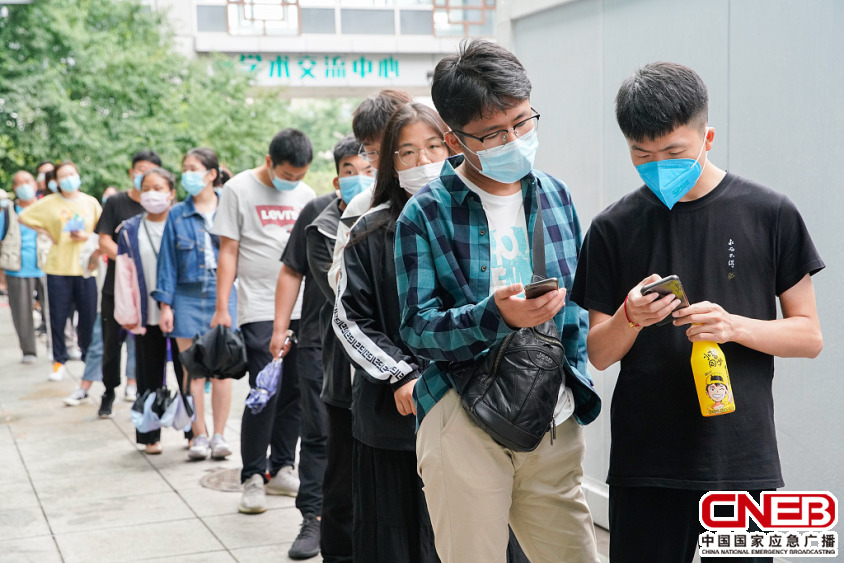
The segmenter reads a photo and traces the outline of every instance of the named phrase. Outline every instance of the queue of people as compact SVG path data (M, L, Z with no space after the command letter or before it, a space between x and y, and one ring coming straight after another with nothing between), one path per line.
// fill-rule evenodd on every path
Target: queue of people
M36 295L50 323L54 380L64 377L66 323L72 306L86 375L69 405L85 400L98 361L105 389L98 415L110 417L120 379L121 341L135 341L135 367L127 376L127 398L161 387L170 356L180 391L195 398L196 420L186 432L189 459L225 458L233 453L224 436L232 398L231 380L211 378L212 429L206 424L203 376L182 368L177 358L194 336L220 324L241 331L252 388L265 365L283 357L282 383L261 412L244 409L240 435L243 492L237 509L246 515L265 512L267 494L294 496L303 524L287 555L296 560L321 555L326 562L598 561L593 520L582 489L583 427L598 418L602 405L587 368L587 359L600 370L621 362L611 415L610 498L612 561L691 561L701 532L696 503L709 490L749 490L753 495L783 486L776 446L771 385L774 356L815 357L823 345L810 277L824 267L798 211L786 197L720 169L707 159L716 135L708 120L707 88L693 69L670 63L647 64L624 82L615 101L618 121L644 185L601 212L583 237L571 191L563 182L534 168L540 119L526 71L514 54L488 41L471 40L437 64L431 85L435 110L389 89L363 100L353 114L352 131L334 145L335 189L320 197L303 181L315 153L305 132L285 128L274 136L260 165L230 177L211 148L193 148L183 157L180 183L189 197L176 204L176 179L152 150L134 154L129 172L133 187L98 201L79 191L83 178L73 162L40 163L35 176L21 170L12 178L16 202L0 215L1 259L24 363L35 361L33 308ZM499 397L493 417L472 409L465 400L487 358L532 326L552 331L565 364L549 391L514 405ZM726 416L699 416L688 363L691 343L703 340L722 343L741 408ZM679 310L677 296L643 292L643 286L675 272L699 301ZM544 434L529 448L508 437L539 421ZM162 453L159 432L137 432L136 440L150 456ZM537 297L524 294L539 272L558 284ZM744 456L717 455L725 438ZM739 273L727 244L743 247ZM514 377L503 368L492 377ZM518 408L520 421L506 418Z

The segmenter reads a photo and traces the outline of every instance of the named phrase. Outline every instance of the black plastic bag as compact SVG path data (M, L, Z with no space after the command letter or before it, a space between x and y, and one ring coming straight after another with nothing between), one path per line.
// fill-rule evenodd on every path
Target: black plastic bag
M204 378L208 377L241 379L246 373L247 369L245 346L241 334L237 331L233 331L222 325L218 325L203 335L194 337L193 343L190 348L181 353L179 357L183 365L188 371L192 378Z

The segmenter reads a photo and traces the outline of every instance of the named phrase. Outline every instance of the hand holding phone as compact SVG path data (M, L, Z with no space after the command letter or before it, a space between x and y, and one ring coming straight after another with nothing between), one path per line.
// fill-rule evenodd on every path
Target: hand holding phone
M689 302L684 290L682 283L677 275L670 275L655 282L641 287L641 295L647 295L651 293L655 293L661 296L672 294L677 297L680 303L674 310L680 309L689 306ZM673 321L671 314L654 324L657 326L662 326Z
M548 278L543 280L538 281L528 284L524 287L525 297L527 299L533 299L551 291L559 289L559 283L557 278Z

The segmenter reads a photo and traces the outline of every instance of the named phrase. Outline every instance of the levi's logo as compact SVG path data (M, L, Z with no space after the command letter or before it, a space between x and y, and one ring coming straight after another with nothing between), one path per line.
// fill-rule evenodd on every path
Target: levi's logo
M299 215L299 209L292 206L266 205L260 205L255 208L262 226L266 227L269 223L284 227L293 225L296 221Z
M828 530L837 524L837 500L835 496L826 491L802 492L762 492L759 505L748 492L741 491L718 491L706 493L700 500L700 523L709 530L725 530L748 529L752 517L762 531L811 529L809 530ZM716 506L719 512L733 512L729 516L716 515Z

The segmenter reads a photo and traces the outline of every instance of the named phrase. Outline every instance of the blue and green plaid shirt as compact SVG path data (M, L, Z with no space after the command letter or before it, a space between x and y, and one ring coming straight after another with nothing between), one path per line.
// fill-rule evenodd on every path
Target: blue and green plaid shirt
M449 363L470 361L481 356L512 331L505 323L490 292L490 253L489 226L480 198L461 181L450 162L446 162L440 176L408 201L398 221L395 246L399 302L402 308L401 337L415 354L432 362L417 382L414 391L418 424L453 385L447 371ZM538 171L533 171L521 181L528 233L532 233L536 215L536 194L539 187L545 232L547 277L556 277L570 293L582 240L580 225L567 188L563 183ZM587 371L586 339L588 328L587 312L569 300L555 319L567 357L577 377L577 382L567 382L572 389L575 401L575 418L581 424L587 424L598 416L601 404Z

